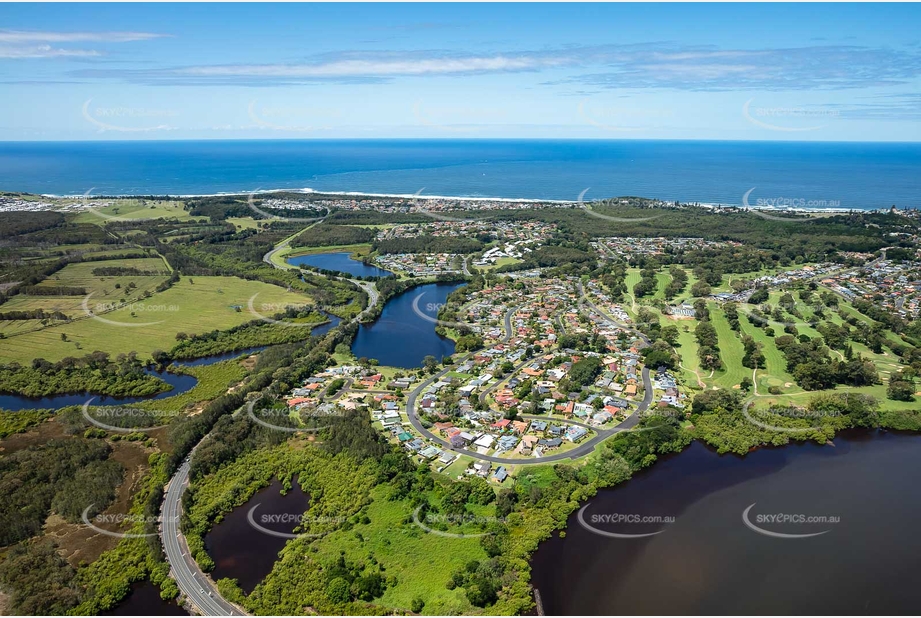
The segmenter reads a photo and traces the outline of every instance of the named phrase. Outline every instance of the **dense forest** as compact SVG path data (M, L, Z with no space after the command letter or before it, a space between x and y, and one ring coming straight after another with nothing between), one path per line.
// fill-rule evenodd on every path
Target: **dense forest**
M345 245L368 243L374 240L376 233L375 229L354 226L338 225L331 225L327 223L320 223L307 229L290 242L292 247L309 247Z
M30 397L39 397L53 394L89 392L95 394L115 396L140 396L156 394L171 389L166 382L145 372L145 367L134 354L120 355L113 360L108 353L97 351L80 358L68 357L53 363L37 357L30 366L22 366L17 363L0 365L0 392L20 394Z

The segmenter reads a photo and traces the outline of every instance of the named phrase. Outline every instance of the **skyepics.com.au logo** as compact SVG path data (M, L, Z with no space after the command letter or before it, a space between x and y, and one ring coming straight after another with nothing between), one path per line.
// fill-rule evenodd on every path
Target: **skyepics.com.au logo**
M604 214L598 209L609 207L614 208L623 206L618 198L585 202L584 197L590 191L590 187L580 192L576 202L579 208L587 214L593 217L613 222L621 222L634 223L655 220L665 215L662 213L646 217L620 217Z
M436 106L418 101L413 104L412 113L419 124L428 127L454 133L468 133L479 132L489 128L490 123L495 125L497 121L501 121L509 117L509 113L505 110L490 107L452 106Z
M591 508L591 503L582 506L577 515L577 521L581 527L593 534L607 538L624 539L634 539L655 536L666 531L668 525L675 523L675 517L670 515L632 513L614 512L586 512Z
M482 537L491 533L481 530L485 527L497 524L506 524L505 518L490 516L480 516L469 513L453 514L428 512L421 518L421 505L412 513L413 523L427 533L448 538L471 538ZM472 528L472 531L459 531L463 529L468 530Z
M102 315L120 311L120 316L127 312L129 317L133 319L141 319L141 316L156 316L179 312L181 307L175 304L151 303L135 301L97 302L91 306L90 301L95 292L91 292L82 299L81 307L87 317L111 326L128 328L152 326L162 323L164 320L133 322L113 319Z
M257 503L247 511L247 521L250 526L261 533L271 536L285 539L308 538L314 538L322 536L332 529L347 521L346 517L320 516L315 516L304 513L262 513L257 516L256 512L262 503ZM283 527L292 531L305 526L311 529L318 527L327 529L320 532L303 533L287 532L274 529L266 526Z
M250 314L262 321L272 324L288 327L315 328L319 323L315 321L306 319L313 316L317 310L316 306L311 304L285 303L256 303L259 291L248 300L247 307ZM270 315L279 317L269 317Z
M171 420L181 414L175 411L155 410L137 407L123 406L96 406L91 409L91 403L95 400L94 396L82 405L82 417L91 424L103 430L119 433L130 433L151 431L167 427Z
M91 186L81 197L83 210L99 218L115 222L123 222L128 221L136 223L154 220L157 217L150 217L136 216L141 211L133 210L131 216L121 215L119 213L123 207L131 209L114 198L110 200L102 198L93 198L91 194L96 188ZM140 202L145 202L142 200L134 200ZM106 213L106 208L110 211Z
M742 513L742 521L747 528L761 535L781 539L799 539L815 537L826 534L832 530L834 525L840 524L841 520L840 516L832 515L821 515L802 513L780 512L753 514L752 511L757 503L752 503Z
M788 132L805 132L818 130L827 126L828 121L840 117L840 111L835 109L797 106L752 107L755 98L751 98L742 105L742 115L747 121L756 126L773 131Z
M585 122L595 127L606 131L627 133L660 128L662 120L675 118L674 110L648 107L612 105L585 99L577 104L577 114Z
M179 116L179 111L171 110L121 106L107 107L92 106L92 99L87 99L81 107L81 112L84 119L100 132L141 133L176 130L177 127L162 123L154 124L165 118L173 118Z
M277 222L318 223L324 220L330 213L329 207L318 208L309 202L281 197L272 192L257 193L250 193L247 198L247 207L263 219ZM292 216L287 213L297 213L299 216ZM308 216L300 216L301 212ZM282 246L287 246L288 240Z
M248 104L247 111L249 119L255 124L256 128L274 131L307 133L331 129L329 122L342 116L341 112L337 109L312 106L287 105L261 106L254 100Z
M836 410L811 410L807 408L792 405L786 406L771 406L765 409L752 411L753 402L746 402L742 409L742 413L746 420L756 426L767 430L793 434L813 432L821 428L811 424L805 427L793 427L778 425L776 421L781 418L795 420L806 420L812 423L826 419L842 416L843 412Z
M91 504L82 512L81 517L82 522L94 531L103 535L118 538L144 538L156 536L157 532L144 533L140 532L121 532L112 528L133 529L140 525L148 529L150 524L161 525L166 519L161 516L150 517L142 515L118 513L99 513L90 518L90 513L96 504Z
M342 417L342 411L330 403L322 403L319 398L306 397L299 401L291 400L286 407L268 407L256 408L257 402L253 401L247 404L247 414L253 421L262 426L270 429L292 433L302 432L311 433L316 433L328 428L337 420Z
M812 215L807 211L811 210L819 212L826 211L836 211L842 209L841 200L829 199L812 199L801 197L788 197L784 196L763 198L756 198L754 204L751 203L751 195L757 187L753 187L742 195L742 206L753 214L765 219L788 223L802 222L809 219ZM767 213L766 210L788 211L792 216L779 217Z
M475 218L465 218L448 215L441 211L432 210L432 206L436 204L436 198L430 198L422 197L422 193L426 190L424 186L412 195L411 200L412 208L413 212L426 216L438 221L461 222L468 222L476 220Z
M456 305L451 303L437 302L422 302L426 293L422 292L414 298L412 304L412 310L420 319L446 328L455 329L464 333L479 332L482 328L478 324L457 319L442 318L446 315L465 315L463 305Z

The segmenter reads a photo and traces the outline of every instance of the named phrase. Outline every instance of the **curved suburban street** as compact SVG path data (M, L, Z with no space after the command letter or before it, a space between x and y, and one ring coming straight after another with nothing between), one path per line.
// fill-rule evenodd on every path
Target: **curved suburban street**
M652 402L653 392L651 377L648 368L644 367L642 371L642 377L644 385L644 397L631 415L616 427L609 429L601 429L580 422L561 419L552 419L560 423L580 425L596 432L595 436L572 449L538 458L513 458L482 454L466 449L452 447L448 441L425 428L417 412L416 401L427 387L451 371L455 365L467 360L474 353L469 353L458 359L451 367L445 368L423 382L408 394L406 408L410 422L416 431L450 451L477 459L494 463L512 465L535 465L582 457L592 452L598 444L615 434L634 428L640 422L640 414L646 410ZM506 343L512 336L511 318L520 307L514 307L507 312L504 319L505 336L497 343ZM538 415L522 415L522 418L531 419L546 420L550 417ZM644 341L649 341L644 335L631 328L617 324L622 328L638 334ZM498 382L484 391L483 395L488 394L498 386ZM515 367L516 371L531 361L523 361Z
M188 485L189 461L187 457L167 486L164 496L160 534L172 575L182 593L197 611L207 616L246 615L242 610L222 597L208 576L202 572L189 552L187 543L179 528L181 513L181 497ZM595 432L595 436L569 450L554 453L538 458L514 458L481 454L470 450L452 447L449 442L426 428L417 413L416 401L426 388L472 356L474 351L455 358L454 363L425 380L408 394L406 408L409 421L418 433L449 451L492 463L508 465L535 465L575 459L588 455L603 441L620 432L631 430L639 424L641 413L648 409L653 400L653 387L648 367L642 369L644 396L631 415L617 426L610 429L602 429L579 421L553 418L555 422L585 427ZM618 327L633 333L648 344L649 340L643 333L629 326L619 323L599 308L586 296L582 284L578 282L577 287L583 302L603 318ZM379 301L379 294L374 283L344 278L366 292L369 297L369 306L352 320L357 321L367 314ZM507 343L513 335L512 318L520 308L516 306L508 310L503 319L505 334L498 343ZM287 239L264 256L264 261L276 268L285 268L271 258L287 246ZM527 414L520 417L530 420L549 420L549 416ZM482 396L486 396L498 387L500 380L483 391ZM517 364L512 373L519 371L530 359ZM351 385L349 381L339 392L347 391Z

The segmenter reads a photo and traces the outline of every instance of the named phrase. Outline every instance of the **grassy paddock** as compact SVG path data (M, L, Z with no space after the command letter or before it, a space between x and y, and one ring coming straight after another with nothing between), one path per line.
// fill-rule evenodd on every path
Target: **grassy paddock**
M459 538L445 537L427 533L412 523L406 523L412 512L408 501L391 501L386 498L387 487L379 486L372 491L373 501L368 508L369 524L356 525L349 531L337 531L315 542L320 555L333 562L343 550L348 561L364 560L371 554L385 566L387 576L396 576L397 584L387 589L383 597L374 603L406 611L417 596L426 601L423 613L429 615L456 615L478 613L468 602L462 589L448 590L446 584L452 573L463 568L468 562L485 560L487 556L477 537Z
M286 291L280 287L256 281L249 281L233 277L184 277L171 288L142 301L143 309L127 307L98 316L115 324L88 318L0 340L0 357L28 364L37 355L54 362L68 356L80 356L96 350L117 354L134 351L146 358L156 349L167 350L174 346L176 333L199 334L217 329L227 329L258 318L248 310L248 301L255 293L254 308L268 315L280 312L282 306L310 304L311 300L307 295Z
M123 220L139 220L157 218L173 218L185 221L190 220L207 221L208 217L193 217L184 208L184 203L180 201L150 201L139 199L115 199L113 200L98 200L108 202L108 206L82 212L75 217L74 221L78 223L91 223L103 225L115 218Z

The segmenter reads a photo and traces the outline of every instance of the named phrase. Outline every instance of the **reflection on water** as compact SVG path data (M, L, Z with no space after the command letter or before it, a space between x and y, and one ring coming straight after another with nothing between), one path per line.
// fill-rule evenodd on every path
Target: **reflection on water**
M235 359L242 356L248 356L263 351L268 346L257 346L226 353L212 355L195 359L187 359L175 360L176 364L187 366L204 366L214 364L228 360Z
M352 259L349 252L329 252L325 253L318 253L287 258L287 263L296 266L304 265L316 268L344 273L359 277L387 277L394 274L390 271Z
M91 405L97 406L138 403L144 401L162 399L184 393L194 387L197 383L197 379L190 375L144 369L147 374L155 376L171 385L173 389L150 396L122 397L99 396L90 393L59 395L36 398L14 395L0 395L0 409L15 411L27 409L55 409L67 406L82 405L91 397L95 397Z
M465 284L461 283L434 283L414 287L390 299L385 305L380 317L372 323L361 325L352 347L354 356L378 359L381 365L409 368L420 367L425 356L432 355L440 362L443 357L452 355L455 350L454 342L436 333L434 319L449 294ZM420 297L416 307L430 319L420 318L413 305L416 297Z
M206 550L216 564L211 576L215 581L222 578L237 579L241 588L248 594L271 570L287 540L256 530L248 520L248 512L258 505L254 513L254 520L261 526L277 532L292 533L297 522L309 506L309 498L296 482L286 495L281 495L282 483L275 478L270 485L260 490L248 501L224 516L223 520L214 526L205 537Z
M161 616L170 616L189 615L186 611L174 601L165 601L160 598L160 591L152 582L146 580L142 582L136 582L131 585L131 593L112 610L99 614L103 616L147 616L152 615Z
M541 544L533 559L533 585L539 589L546 614L899 614L916 612L921 594L915 582L921 543L914 530L921 511L921 493L915 489L921 477L921 437L888 433L851 432L836 439L834 447L808 443L755 451L744 458L718 455L696 442L679 455L662 460L620 487L600 491L585 510L585 521L591 523L616 514L675 516L675 522L667 525L595 523L595 527L619 533L664 532L645 538L608 538L592 533L570 516L564 540L556 536ZM755 532L743 523L742 512L754 503L749 521L773 514L840 517L838 523L777 525L761 522L763 528L786 533L829 532L808 538L775 538Z

